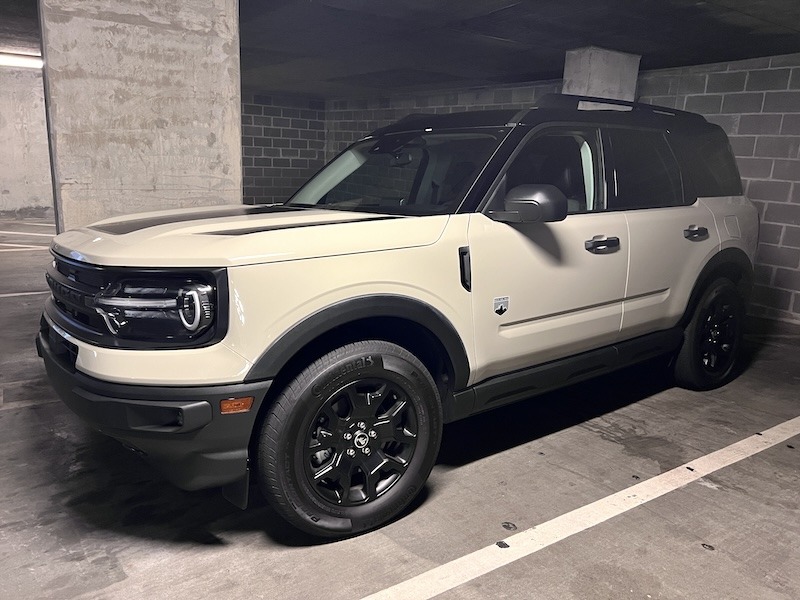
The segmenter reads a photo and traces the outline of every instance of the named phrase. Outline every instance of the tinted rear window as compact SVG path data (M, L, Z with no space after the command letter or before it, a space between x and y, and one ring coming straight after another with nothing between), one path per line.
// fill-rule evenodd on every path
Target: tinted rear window
M680 170L677 162L662 132L621 129L610 129L608 133L611 143L613 155L614 177L609 205L611 210L623 210L637 208L677 206L684 203Z
M709 127L697 132L685 132L673 133L670 137L670 141L691 184L692 192L698 197L733 196L742 194L741 179L726 135L723 130L717 127Z

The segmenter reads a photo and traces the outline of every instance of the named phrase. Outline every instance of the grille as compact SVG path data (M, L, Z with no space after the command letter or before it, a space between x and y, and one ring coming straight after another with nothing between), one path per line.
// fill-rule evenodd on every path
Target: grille
M111 274L100 268L75 262L57 256L47 271L46 279L51 291L54 304L60 317L57 322L68 331L80 339L91 340L98 340L106 337L108 331L101 316L93 308L95 296L111 283Z

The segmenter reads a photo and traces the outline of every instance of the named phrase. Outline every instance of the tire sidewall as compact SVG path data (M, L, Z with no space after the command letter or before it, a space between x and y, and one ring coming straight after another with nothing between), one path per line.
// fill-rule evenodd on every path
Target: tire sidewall
M441 410L437 393L431 377L418 361L401 349L382 342L383 349L371 351L364 348L340 357L315 374L308 370L297 378L302 384L291 396L288 416L278 437L275 451L276 477L279 489L295 517L286 514L297 526L317 535L341 535L342 531L356 533L370 529L391 519L404 509L422 489L438 452L441 435ZM330 397L352 382L371 378L385 379L402 387L417 414L417 443L409 465L398 481L378 498L362 505L341 507L326 502L316 494L306 476L304 461L304 441L319 410Z

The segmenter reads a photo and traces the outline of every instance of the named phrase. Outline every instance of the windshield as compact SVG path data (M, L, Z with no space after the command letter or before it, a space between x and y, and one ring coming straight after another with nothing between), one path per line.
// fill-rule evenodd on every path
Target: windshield
M326 166L288 201L287 205L408 215L446 214L455 212L500 141L500 131L488 132L418 133L391 134L355 144Z

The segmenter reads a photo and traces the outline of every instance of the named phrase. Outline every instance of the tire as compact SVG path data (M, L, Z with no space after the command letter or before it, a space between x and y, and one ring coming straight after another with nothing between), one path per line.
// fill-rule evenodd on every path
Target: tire
M349 344L327 354L303 370L281 393L268 410L259 436L257 473L261 491L275 510L297 528L318 537L344 537L376 528L397 516L421 491L434 464L440 445L442 429L442 409L437 389L431 375L417 358L400 346L384 341L371 340Z
M706 390L722 386L730 381L737 375L741 356L743 325L745 310L744 301L733 282L723 277L715 280L707 287L696 306L684 333L684 340L675 362L675 380L678 385L687 389Z

